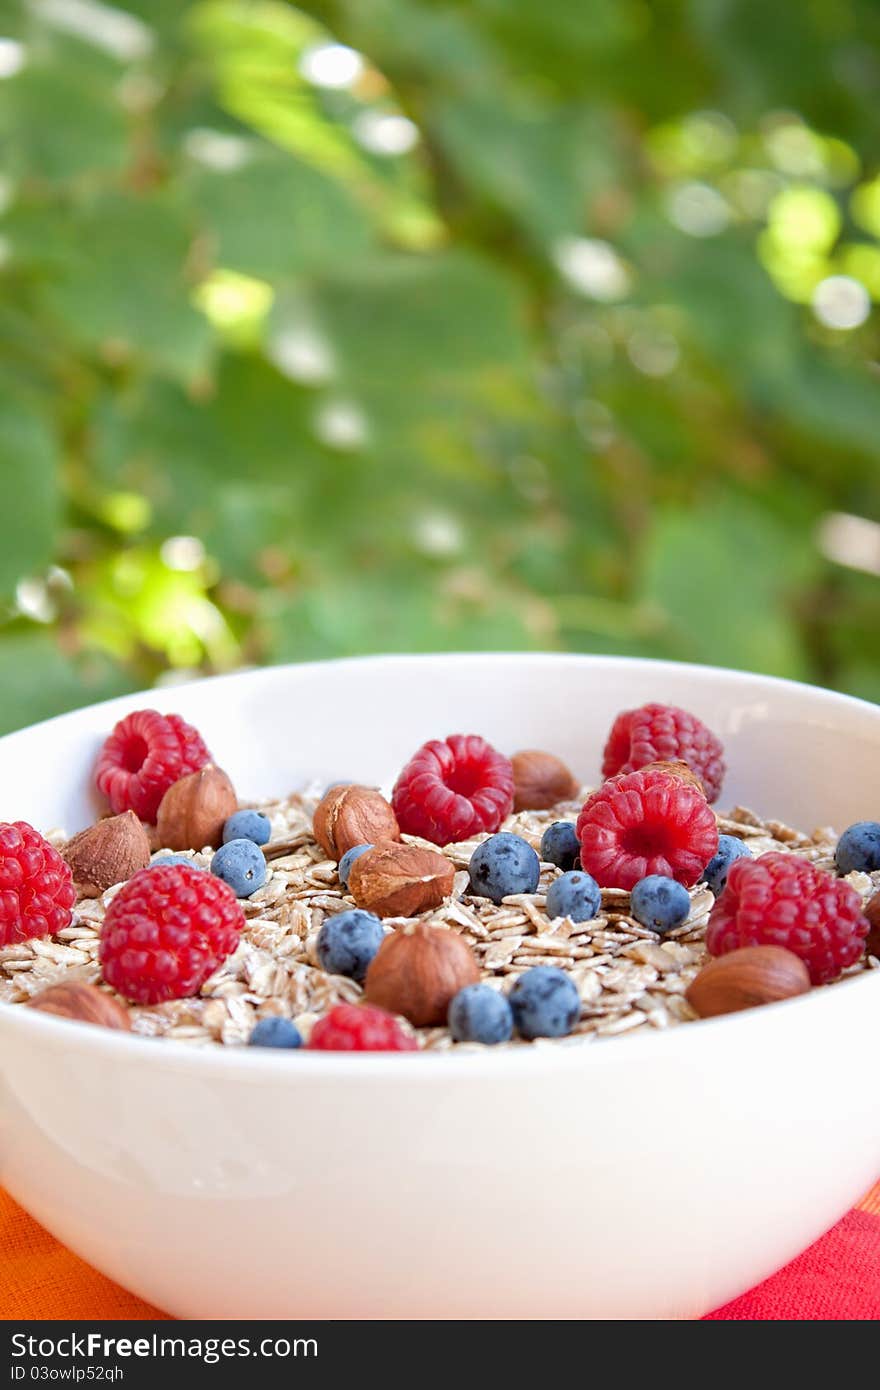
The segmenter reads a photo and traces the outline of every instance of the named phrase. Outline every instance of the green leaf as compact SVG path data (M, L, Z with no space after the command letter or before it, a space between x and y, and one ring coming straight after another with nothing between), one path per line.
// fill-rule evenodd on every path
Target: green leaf
M289 517L288 529L296 529L304 482L321 470L320 448L310 439L308 425L312 404L302 392L256 354L228 355L221 360L213 393L206 399L195 400L173 382L142 383L126 397L107 395L99 403L92 418L95 478L106 491L128 489L145 494L154 509L153 531L162 534L216 527L220 513L233 522L224 488L228 484L248 484L257 494L265 487L281 487L285 501L279 511Z
M212 331L206 319L190 304L187 265L192 239L191 229L173 198L108 193L73 213L64 228L64 265L41 285L47 308L62 321L71 341L114 364L142 361L171 376L188 379L207 369L212 349Z
M329 377L324 398L310 409L310 433L340 456L325 420L341 409L363 419L360 437L349 445L350 456L371 453L386 478L393 469L406 474L413 470L493 474L495 466L474 449L474 441L503 410L515 418L535 404L525 373L529 350L524 299L514 278L473 256L454 253L436 256L386 256L344 268L317 283L306 306L301 292L281 295L270 317L269 338L275 346L304 329L326 345Z
M866 100L876 77L868 60L880 41L880 17L873 0L857 0L845 11L823 5L767 4L762 0L707 0L692 7L693 40L704 43L735 114L754 120L770 109L801 111L807 120L844 138L864 137L867 145L875 143L880 128L875 101Z
M64 655L58 647L56 635L49 631L30 632L16 631L0 634L0 657L3 663L4 678L0 692L0 733L5 733L87 704L114 697L138 688L140 681L130 673L125 673L100 653L85 654L73 659Z
M646 215L640 224L630 230L630 244L648 272L641 284L642 299L662 303L670 298L687 316L687 329L693 341L713 357L723 369L749 386L761 399L773 394L765 387L770 375L784 370L799 339L799 311L780 297L745 238L735 233L720 237L713 243L710 255L695 254L692 242L678 234L653 215Z
M300 660L383 651L481 650L507 650L538 645L528 631L521 607L514 601L491 596L479 603L457 603L439 598L428 584L413 583L413 577L370 574L359 576L357 585L341 584L332 577L289 601L273 605L269 623L271 638L271 657L273 661Z
M316 452L309 448L307 428L312 406L309 395L289 381L257 354L229 355L222 359L217 376L215 396L209 404L208 412L223 444L215 464L216 469L227 476L247 478L256 475L270 481L294 477L305 460Z
M732 498L688 513L669 511L658 516L646 546L640 589L641 602L657 607L668 624L677 657L799 678L806 674L805 657L785 606L786 593L798 578L805 579L816 562L809 543L790 536L752 505Z
M316 301L330 343L338 353L344 372L355 382L381 384L398 391L405 382L409 390L431 380L466 381L476 372L523 367L528 357L525 304L517 283L501 269L468 253L452 252L438 256L386 256L347 273L344 268L317 288ZM283 320L283 305L277 312Z
M350 181L363 175L364 162L344 124L326 119L319 93L300 76L297 63L304 49L326 35L308 15L278 0L262 0L258 4L226 0L205 0L189 7L184 22L186 34L199 59L200 69L209 72L218 104L247 127L318 168L334 172Z
M60 463L56 443L50 428L38 412L38 403L13 390L11 383L0 382L0 491L5 500L4 538L0 551L0 593L10 593L21 578L45 571L52 559L59 516L57 472Z
M11 172L31 178L40 177L55 181L96 173L118 173L124 168L129 156L128 133L124 111L112 86L105 78L106 63L88 62L80 46L34 43L27 48L28 60L17 75L0 83L0 121Z
M211 236L216 264L270 279L287 277L338 265L363 254L370 244L370 230L366 217L355 204L344 187L289 155L268 150L258 151L241 167L226 172L200 170L191 175L192 198Z
M868 660L862 660L843 667L840 674L840 688L847 693L880 705L880 669Z
M790 365L789 369L777 382L776 408L792 426L806 437L826 441L829 446L857 451L874 461L880 458L880 430L878 426L878 382L861 363L842 363L823 353L804 351ZM877 492L876 462L870 471Z
M443 101L427 117L445 153L470 187L477 202L490 201L510 214L537 240L543 243L580 230L588 197L616 176L610 132L594 113L577 107L546 111L533 103L518 110L511 102L501 105L488 94Z

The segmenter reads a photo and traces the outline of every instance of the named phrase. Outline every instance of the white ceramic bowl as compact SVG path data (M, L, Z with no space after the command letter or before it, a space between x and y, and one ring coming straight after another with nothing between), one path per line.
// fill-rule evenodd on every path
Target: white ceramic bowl
M879 972L765 1010L578 1048L548 1046L456 1055L341 1055L210 1049L136 1038L0 1006L0 1181L53 1233L99 1269L166 1311L187 1317L692 1317L753 1285L808 1244L843 1213L880 1172L880 1107L864 1084L864 1064L880 1045ZM243 796L282 795L312 778L387 782L423 739L458 730L481 732L504 750L548 746L587 778L596 776L604 736L618 710L654 698L690 707L724 737L730 770L723 797L808 828L877 815L880 709L821 690L729 671L601 657L466 655L385 658L271 669L118 700L77 712L0 740L0 817L77 830L90 819L89 774L97 748L116 718L144 704L177 710L197 724Z

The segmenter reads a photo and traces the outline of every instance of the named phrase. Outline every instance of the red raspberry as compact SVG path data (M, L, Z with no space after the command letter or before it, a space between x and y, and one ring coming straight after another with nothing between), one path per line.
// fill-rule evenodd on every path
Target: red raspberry
M642 877L657 874L671 877L688 887L698 882L718 847L718 832L714 815L700 789L663 770L650 769L621 775L605 782L586 802L577 821L577 834L581 844L581 864L601 886L631 890Z
M0 823L0 947L32 938L52 935L69 925L76 897L71 870L58 852L28 823L20 821L12 823Z
M95 775L97 787L107 799L115 815L132 809L143 821L155 822L160 802L170 786L182 777L199 770L212 759L198 731L177 715L164 716L153 710L135 711L119 722L105 742L99 755Z
M477 834L496 831L513 806L514 781L511 761L498 752L481 737L474 735L452 735L445 740L431 740L421 747L400 773L392 795L392 803L401 831L442 845L465 840Z
M613 725L604 749L602 772L604 778L640 769L651 762L681 760L687 763L703 782L707 798L711 802L715 801L720 791L725 771L722 743L696 716L681 708L650 702L638 709L625 711L618 715Z
M756 859L736 859L729 870L726 887L711 910L705 939L711 955L722 955L739 947L769 945L785 947L805 961L813 985L829 982L861 957L869 927L858 893L848 884L796 854L769 851Z
M101 935L100 958L104 980L126 998L137 1004L155 1004L196 994L207 979L237 947L244 920L242 909L232 890L219 878L188 865L170 864L142 869L118 892L107 911Z
M309 1044L310 1049L333 1051L406 1051L417 1050L418 1045L414 1037L405 1031L394 1016L373 1006L342 1003L337 1005L313 1026Z

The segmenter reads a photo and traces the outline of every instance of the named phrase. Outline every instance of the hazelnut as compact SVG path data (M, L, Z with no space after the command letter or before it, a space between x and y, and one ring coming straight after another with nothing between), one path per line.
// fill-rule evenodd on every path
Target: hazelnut
M865 915L869 924L869 931L866 942L866 953L880 959L880 892L877 892L868 902L865 908Z
M150 862L150 844L146 829L133 811L105 818L74 836L60 852L70 868L79 897L97 897L114 885L126 881Z
M573 799L579 791L579 783L565 763L551 753L537 750L524 750L513 755L512 762L515 796L514 811L548 809L561 801Z
M390 804L377 790L356 784L347 784L330 788L316 807L313 820L313 830L316 841L329 857L338 861L347 850L361 844L399 840L400 831L395 814Z
M686 991L686 999L700 1017L710 1017L766 1004L805 993L810 989L810 979L806 965L798 956L784 948L773 946L758 946L738 949L710 961L693 980Z
M221 769L210 764L178 780L166 792L159 806L157 818L157 838L161 847L177 851L188 849L200 850L207 846L220 847L224 823L238 808L238 800L230 779Z
M413 917L424 911L438 907L452 891L455 872L453 863L442 854L419 847L398 842L389 842L375 847L360 855L352 864L349 874L349 890L358 906L381 917Z
M470 947L457 933L448 928L431 926L426 923L414 923L405 926L387 936L369 966L365 981L365 997L367 1001L392 1013L402 1014L416 1027L445 1024L450 1000L462 987L479 981L480 972Z
M643 766L639 771L645 771L652 770L661 771L676 777L681 781L698 788L705 796L706 790L703 781L684 760L657 760Z
M119 1030L131 1030L131 1022L128 1009L111 995L91 984L76 982L65 982L48 987L26 1001L26 1006L57 1016Z

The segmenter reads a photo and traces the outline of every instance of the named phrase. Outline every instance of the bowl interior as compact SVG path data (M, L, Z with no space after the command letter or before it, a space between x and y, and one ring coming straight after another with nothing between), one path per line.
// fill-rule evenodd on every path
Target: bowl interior
M424 740L454 732L480 732L508 754L526 747L548 748L564 758L586 783L597 780L603 743L616 713L651 699L683 705L702 717L724 740L729 771L719 804L724 808L739 803L804 829L878 815L875 772L880 744L880 708L823 690L768 678L710 668L616 658L557 655L462 655L382 657L266 669L128 697L79 711L0 739L0 818L29 820L43 831L59 826L71 833L90 822L97 808L89 775L100 744L115 721L130 710L147 705L177 711L198 724L218 762L228 770L242 799L282 796L310 781L358 780L389 787L401 766Z

